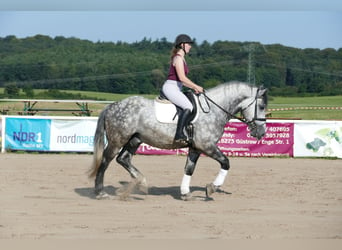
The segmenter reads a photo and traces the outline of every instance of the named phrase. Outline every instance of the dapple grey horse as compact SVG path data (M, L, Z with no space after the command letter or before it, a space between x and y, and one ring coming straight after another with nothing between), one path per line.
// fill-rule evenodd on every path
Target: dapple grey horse
M188 152L183 179L181 183L181 197L186 200L191 199L190 180L194 172L197 160L202 153L219 162L221 168L215 180L206 187L207 198L223 184L230 166L228 158L221 152L217 145L224 132L224 127L231 118L237 118L244 122L248 125L251 136L260 139L264 136L266 128L267 89L261 87L259 88L243 82L230 82L221 84L204 92L201 97L202 109L198 108L198 118L193 123L193 133L191 143L187 145L174 144L174 137L177 125L158 122L154 113L154 101L143 97L133 96L111 104L104 108L99 116L94 139L94 150L92 167L89 171L89 177L95 177L95 193L97 199L108 198L108 194L104 190L103 184L105 171L112 160L116 156L116 161L128 171L132 178L132 183L148 192L147 183L143 174L131 163L131 159L141 143L145 143L158 148L169 149L188 147ZM241 112L242 119L234 115Z

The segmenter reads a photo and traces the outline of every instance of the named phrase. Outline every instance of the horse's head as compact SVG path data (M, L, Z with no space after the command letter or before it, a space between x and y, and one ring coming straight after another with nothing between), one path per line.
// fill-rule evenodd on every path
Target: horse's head
M261 87L256 90L256 95L248 98L244 100L241 104L240 109L241 107L241 112L244 118L244 121L248 126L251 135L259 140L265 135L266 129L266 118L267 96L267 89L262 87Z

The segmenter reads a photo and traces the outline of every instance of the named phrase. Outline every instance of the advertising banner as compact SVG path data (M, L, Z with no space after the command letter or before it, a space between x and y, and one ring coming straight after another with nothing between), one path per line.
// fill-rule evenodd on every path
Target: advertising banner
M53 151L64 151L87 152L92 152L93 150L94 135L97 123L97 120L65 120L60 119L56 120L51 120L51 127L50 150Z
M295 127L294 155L294 157L335 157L342 158L342 122L336 121L322 121L318 123L309 121L303 121L297 123Z
M139 147L136 153L138 154L151 155L185 155L188 153L188 149L187 148L173 149L162 149L154 147L144 143L142 143Z
M250 136L248 126L241 122L228 122L223 135L217 145L224 154L228 156L249 157L261 157L284 156L293 157L293 145L294 141L293 137L294 133L294 123L267 123L265 136L260 141ZM175 154L186 154L188 149L181 149L169 150L156 148L142 143L137 152L139 154L166 154L170 155Z
M266 124L266 134L262 139L258 140L250 136L249 130L246 124L238 121L229 122L225 127L223 136L217 144L220 149L226 156L243 157L335 157L342 158L342 121L281 121L275 120ZM94 134L96 129L97 121L97 117L80 118L82 117L48 117L14 116L2 116L2 146L1 151L12 150L41 151L72 152L93 152ZM157 148L143 143L137 150L136 154L155 155L185 155L189 152L187 148L170 150Z
M5 141L5 148L8 150L12 149L19 150L48 151L50 142L50 132L51 120L47 119L14 118L8 117L6 118Z
M17 150L38 151L77 152L93 152L93 147L94 135L97 123L97 119L75 119L47 118L10 117L5 117L5 141L4 146L6 150Z
M225 155L229 156L252 157L260 157L283 156L293 156L293 141L294 123L266 123L266 134L262 139L258 140L255 138L251 137L250 132L246 124L239 122L231 122L226 125L224 134L218 144L219 148Z

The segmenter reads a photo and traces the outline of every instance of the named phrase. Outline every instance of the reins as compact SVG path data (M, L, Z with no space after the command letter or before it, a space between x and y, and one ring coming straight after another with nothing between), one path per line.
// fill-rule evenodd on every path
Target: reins
M210 111L210 106L208 101L209 101L217 107L222 111L225 113L226 113L229 118L232 117L241 121L244 121L239 117L238 117L231 113L226 110L214 101L209 97L207 96L205 92L202 92L204 93L200 93L205 97L206 103L208 105L209 109L209 111L204 111L203 107L201 102L199 100L199 104L201 108L204 113L209 113Z
M245 108L241 109L241 112L245 110L250 107L253 103L256 103L255 106L255 110L253 119L250 121L246 120L243 116L243 118L241 118L233 114L226 110L206 95L205 91L202 93L201 93L205 98L206 104L208 105L209 109L209 111L205 111L203 108L202 104L199 100L199 104L201 108L204 113L209 113L210 111L210 106L208 100L222 111L228 116L228 120L231 118L235 118L248 125L255 126L255 121L266 121L266 118L258 118L257 116L257 100L259 89L258 87L256 95L253 101L246 106ZM198 96L197 96L198 98L200 97Z

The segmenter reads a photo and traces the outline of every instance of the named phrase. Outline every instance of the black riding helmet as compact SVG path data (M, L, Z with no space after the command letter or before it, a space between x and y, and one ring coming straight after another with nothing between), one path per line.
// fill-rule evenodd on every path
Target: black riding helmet
M191 36L189 36L185 34L181 34L177 36L175 40L175 47L178 48L183 48L180 45L183 43L192 43L190 44L194 43L190 37Z

